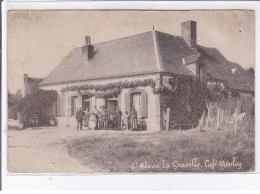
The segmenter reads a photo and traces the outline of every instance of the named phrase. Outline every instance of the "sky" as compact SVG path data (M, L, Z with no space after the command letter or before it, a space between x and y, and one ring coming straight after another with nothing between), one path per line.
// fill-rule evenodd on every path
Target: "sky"
M62 59L68 55L71 50L84 45L86 35L90 35L92 44L103 42L149 31L151 31L154 24L155 30L179 36L181 35L181 23L188 20L193 20L197 22L197 43L203 46L216 48L230 61L239 63L242 67L246 68L254 66L255 54L255 17L253 11L240 10L218 11L111 11L8 11L7 43L8 62L8 88L13 94L18 89L23 89L23 75L27 74L31 77L44 78L60 63Z

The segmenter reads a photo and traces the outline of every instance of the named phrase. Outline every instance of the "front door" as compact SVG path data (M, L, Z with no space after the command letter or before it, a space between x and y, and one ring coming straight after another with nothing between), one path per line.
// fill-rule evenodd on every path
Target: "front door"
M118 100L107 100L107 107L108 111L113 112L115 111L117 106L118 106Z
M88 109L90 112L90 98L86 96L83 96L82 99L82 111L86 111Z
M141 103L140 105L141 101L141 94L139 93L133 93L132 96L132 106L134 106L136 111L137 111L137 117L139 118L141 114L140 115L141 111Z

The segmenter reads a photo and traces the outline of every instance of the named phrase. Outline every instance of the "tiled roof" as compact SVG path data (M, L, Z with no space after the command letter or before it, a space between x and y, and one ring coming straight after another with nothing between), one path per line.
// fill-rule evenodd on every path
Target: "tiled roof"
M64 59L57 67L41 84L47 84L67 82L85 80L120 76L140 73L149 72L154 72L158 71L156 63L153 36L152 32L149 32L141 34L132 36L93 45L95 49L94 51L95 53L93 58L89 60L88 64L84 64L83 59L82 47L74 49L71 54Z
M45 79L41 78L36 78L28 77L28 83L36 82L39 83Z
M193 55L198 53L195 49L191 49L184 39L181 37L175 36L168 34L160 32L156 32L156 35L158 44L158 48L159 56L162 67L162 71L165 72L169 72L182 75L194 76L194 75L190 69L182 63L182 58Z
M204 60L206 62L207 66L208 75L213 78L219 80L223 81L229 89L245 91L254 91L254 78L251 76L249 74L246 70L242 68L239 64L228 61L217 49L213 48L208 48L200 46L198 46L198 50L201 54L201 56Z
M83 51L83 47L76 48L39 84L44 85L88 80L93 79L105 78L122 76L140 74L154 72L168 72L181 75L194 76L193 72L185 65L183 65L183 58L186 58L190 56L200 56L208 66L208 74L216 79L223 80L229 88L234 89L254 91L254 81L242 67L237 64L229 62L217 49L198 46L197 49L191 48L182 37L172 35L156 31L152 31L140 34L93 45L95 54L87 63L84 63ZM235 67L237 70L233 71Z

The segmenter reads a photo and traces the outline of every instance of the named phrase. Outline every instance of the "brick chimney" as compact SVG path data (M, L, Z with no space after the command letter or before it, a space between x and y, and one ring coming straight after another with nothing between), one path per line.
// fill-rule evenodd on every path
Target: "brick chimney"
M28 74L24 74L24 83L27 83L28 81Z
M27 88L29 88L28 84L29 86L28 81L28 74L24 74L24 88L23 86L24 92L24 96L27 96L29 93L29 89Z
M87 63L94 55L94 46L92 46L90 40L90 36L86 36L85 39L85 46L83 46L83 50L82 50L84 57L84 62Z
M197 23L194 21L190 20L190 21L183 22L181 25L181 28L182 36L184 39L188 44L191 48L196 48L197 44L196 26Z

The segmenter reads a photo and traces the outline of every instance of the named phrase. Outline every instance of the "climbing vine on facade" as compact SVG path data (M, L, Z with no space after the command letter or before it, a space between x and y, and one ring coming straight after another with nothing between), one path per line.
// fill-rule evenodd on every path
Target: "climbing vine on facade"
M119 94L123 88L134 88L148 86L155 88L155 83L153 79L145 79L145 80L125 81L121 81L113 83L111 83L103 85L100 84L96 85L92 84L76 85L68 87L62 88L61 92L64 93L70 91L75 91L79 93L79 95L93 96L100 97L106 97L113 96Z

